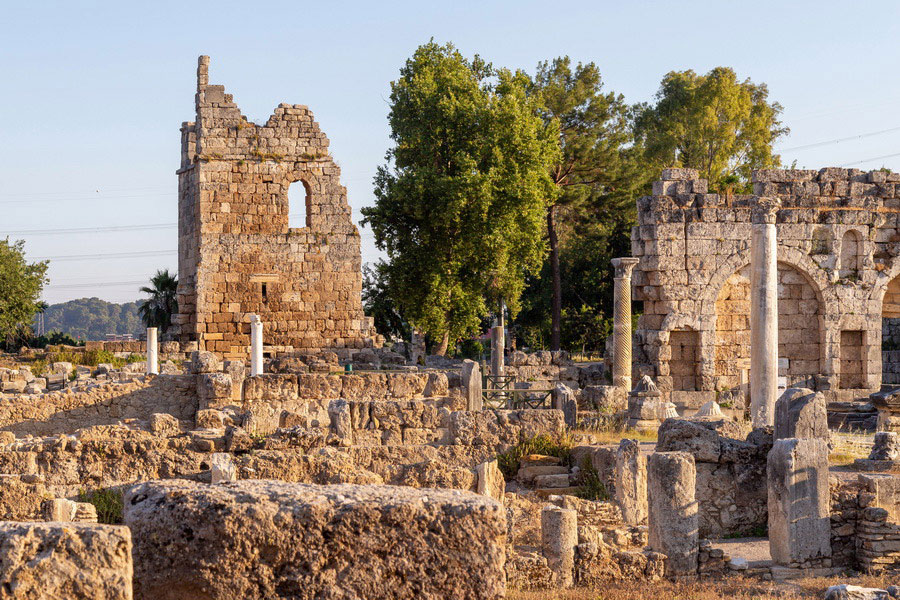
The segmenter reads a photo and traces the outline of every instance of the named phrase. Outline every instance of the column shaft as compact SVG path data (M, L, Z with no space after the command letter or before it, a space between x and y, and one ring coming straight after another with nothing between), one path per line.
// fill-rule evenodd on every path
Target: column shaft
M777 397L778 363L778 295L777 272L777 244L776 227L774 223L754 223L752 227L751 256L751 309L750 313L751 335L751 364L750 369L751 419L753 427L774 425L775 405Z
M146 370L147 374L159 374L158 361L158 346L157 327L148 327L146 337L146 353L147 357L146 364Z

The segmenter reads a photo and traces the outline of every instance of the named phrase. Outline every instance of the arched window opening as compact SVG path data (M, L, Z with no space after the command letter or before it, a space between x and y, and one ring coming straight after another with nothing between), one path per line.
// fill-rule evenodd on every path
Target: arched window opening
M292 182L288 190L289 229L310 227L310 190L308 185L304 180Z
M842 279L857 279L859 276L862 260L863 245L860 233L854 230L849 230L843 235L841 243L840 265L839 274Z

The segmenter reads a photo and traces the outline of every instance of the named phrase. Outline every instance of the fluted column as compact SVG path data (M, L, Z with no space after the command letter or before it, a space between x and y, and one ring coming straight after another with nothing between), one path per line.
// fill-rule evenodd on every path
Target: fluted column
M250 316L251 328L251 376L259 375L263 373L263 325L259 315L254 314Z
M147 357L146 364L146 370L147 374L159 374L158 363L158 344L157 327L148 327L146 333L146 353Z
M611 259L615 269L614 288L614 325L613 330L614 344L612 374L614 385L631 391L632 338L631 317L631 274L640 259L629 257Z
M751 305L750 310L751 344L750 383L751 401L751 420L753 428L774 425L778 372L778 305L776 213L779 206L777 199L759 198L752 212L751 257Z

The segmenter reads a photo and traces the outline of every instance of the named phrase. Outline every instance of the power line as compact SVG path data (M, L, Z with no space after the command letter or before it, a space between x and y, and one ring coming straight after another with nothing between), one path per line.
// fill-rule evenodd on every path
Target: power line
M76 289L102 287L115 287L127 285L144 285L149 282L145 280L137 280L135 281L111 282L83 283L77 284L69 284L55 285L51 283L46 286L46 288L61 289Z
M165 224L139 225L109 226L105 227L73 228L51 229L27 230L4 232L0 232L0 236L31 235L45 235L68 234L93 233L147 230L152 230L172 228L176 227L178 223L167 223Z
M900 131L900 126L877 131L853 136L818 142L784 149L781 152L786 152L799 150L823 146L838 143L870 137L896 131Z
M134 187L130 186L122 187L109 187L103 186L102 189L98 188L92 191L85 190L81 191L36 192L26 193L6 193L0 194L0 198L7 197L24 197L47 196L91 195L101 194L105 191L114 191L118 192L125 191L129 192L153 190L158 191L170 190L169 186L163 187L159 186L147 187Z
M37 257L33 260L69 261L86 260L97 260L155 256L159 256L177 254L177 250L165 250L161 251L140 251L134 252L112 253L89 254Z
M102 195L79 197L53 198L40 198L25 200L0 200L0 204L8 205L9 204L30 204L46 202L63 202L76 201L81 202L107 200L114 200L136 198L147 198L176 197L173 192L168 194L149 194L129 195L107 196Z
M900 156L900 153L893 153L895 154L890 154L856 161L839 165L842 167L847 167L864 163L883 159L896 157Z

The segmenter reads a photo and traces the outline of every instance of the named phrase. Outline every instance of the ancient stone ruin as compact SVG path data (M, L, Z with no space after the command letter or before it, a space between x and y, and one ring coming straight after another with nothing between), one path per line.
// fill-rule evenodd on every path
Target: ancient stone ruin
M329 142L306 106L281 104L263 126L249 122L222 86L208 83L209 57L201 56L197 72L196 121L182 124L182 147L179 177L179 275L177 335L181 341L197 341L201 348L228 357L244 357L249 346L250 314L258 314L266 326L267 345L305 350L371 347L379 343L371 320L362 313L360 236L352 220L345 189L340 182L340 170L328 151ZM290 227L289 213L305 213L302 227ZM296 202L289 204L289 189Z
M207 84L208 58L200 57L196 123L185 123L179 185L180 339L101 343L64 350L73 362L94 351L116 360L93 366L21 355L0 377L0 596L18 598L233 600L240 598L499 599L514 591L605 587L624 581L710 582L735 572L764 581L900 569L900 440L900 391L887 389L871 396L880 413L877 434L837 432L835 412L856 410L874 425L873 407L855 409L900 369L891 345L900 314L899 251L900 176L838 169L756 172L754 197L709 194L694 170L668 169L639 206L633 256L615 260L614 350L609 363L578 363L565 352L506 352L502 326L493 328L490 362L429 357L385 349L360 307L360 240L326 142L306 107L282 104L264 127L247 122L222 87ZM306 227L289 227L288 188L294 183L305 191ZM761 539L767 558L751 561L730 551L729 538ZM829 454L849 439L866 451L857 460L833 470ZM888 590L857 591L837 584L825 598L888 597ZM631 332L631 290L644 309L636 332Z

